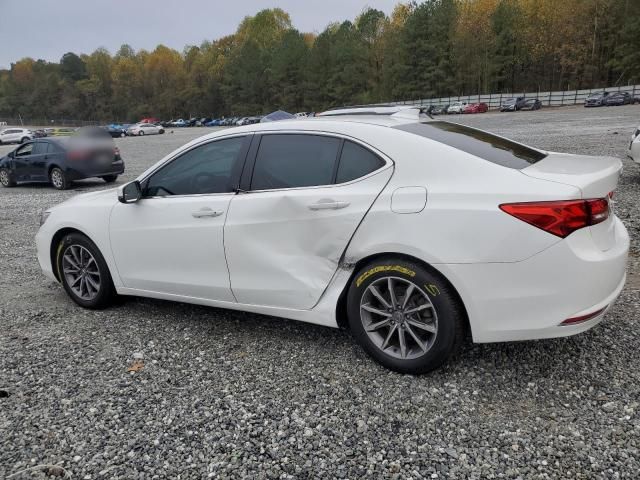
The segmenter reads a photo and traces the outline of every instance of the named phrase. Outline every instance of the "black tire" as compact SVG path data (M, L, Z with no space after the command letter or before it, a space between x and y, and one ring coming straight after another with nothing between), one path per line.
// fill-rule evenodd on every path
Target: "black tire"
M119 175L108 175L100 177L107 183L113 183L117 180L118 176Z
M108 267L101 253L95 244L87 237L79 233L72 233L65 236L56 248L56 254L55 263L59 278L64 288L67 293L75 303L84 308L91 309L103 309L112 306L117 296ZM94 258L100 274L100 287L95 297L89 300L84 299L77 295L70 285L68 276L63 271L63 257L68 248L73 246L79 246L84 248L89 251Z
M140 136L144 136L145 135L144 131L140 130L138 135Z
M378 259L360 269L353 278L347 296L347 309L350 329L356 340L370 356L382 365L397 372L409 374L423 374L439 367L458 351L465 338L465 311L456 293L448 282L439 274L416 263L399 258L387 257ZM366 290L373 284L375 289L384 296L384 291L377 286L384 286L391 276L395 291L400 284L400 291L395 293L398 305L403 302L402 285L414 284L407 311L422 303L422 307L429 300L433 308L425 308L416 321L415 313L411 313L413 323L407 325L409 316L404 316L404 321L392 317L388 320L394 323L397 332L401 328L412 345L407 358L402 358L400 348L392 345L383 350L382 339L386 337L393 327L391 325L382 327L374 332L373 336L379 336L379 340L371 338L365 329L366 319L363 319L361 305L371 290ZM427 318L424 322L435 322L436 333L429 333L415 327L415 323L423 322L422 316ZM422 343L427 347L426 352L418 349L418 344L408 336L409 329L419 333L417 338L426 340ZM379 303L376 307L384 309L383 303ZM399 333L393 333L397 339L399 345ZM369 327L373 322L373 314L368 314L372 319ZM385 299L390 303L390 294ZM386 318L380 315L375 320Z
M59 167L55 167L50 170L49 178L51 185L55 188L59 190L66 190L70 188L71 182L66 175Z
M11 171L5 168L1 168L3 169L0 169L0 184L4 187L8 188L16 186L16 182Z

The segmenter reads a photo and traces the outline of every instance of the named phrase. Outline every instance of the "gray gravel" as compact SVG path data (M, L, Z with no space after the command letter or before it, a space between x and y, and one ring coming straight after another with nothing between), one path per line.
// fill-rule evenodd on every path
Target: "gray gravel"
M533 342L466 346L461 357L431 375L417 377L394 374L373 363L344 332L264 316L144 299L129 299L115 309L99 312L83 311L69 301L60 287L45 280L39 272L33 243L38 211L81 191L105 188L100 181L84 181L71 192L57 192L48 187L26 186L0 191L0 389L10 395L0 399L0 478L39 464L59 464L75 478L312 478L597 479L638 478L640 470L640 387L638 278L640 169L628 159L617 195L617 212L631 232L633 248L628 286L604 323L588 332L573 338ZM630 132L640 123L640 106L590 109L581 108L451 117L543 148L578 153L623 156ZM206 130L190 129L162 136L116 140L127 161L127 181L169 151ZM143 365L141 371L127 372L128 367ZM34 478L45 478L38 468Z

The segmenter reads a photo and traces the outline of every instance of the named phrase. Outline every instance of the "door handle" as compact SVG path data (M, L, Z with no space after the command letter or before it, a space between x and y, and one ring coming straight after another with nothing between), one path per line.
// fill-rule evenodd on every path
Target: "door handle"
M217 217L223 214L225 212L221 211L215 211L209 208L206 207L194 212L192 212L192 217L196 218Z
M319 210L336 210L340 209L345 208L350 205L350 202L338 201L334 201L331 200L327 201L320 201L316 203L309 205L309 209L314 211Z

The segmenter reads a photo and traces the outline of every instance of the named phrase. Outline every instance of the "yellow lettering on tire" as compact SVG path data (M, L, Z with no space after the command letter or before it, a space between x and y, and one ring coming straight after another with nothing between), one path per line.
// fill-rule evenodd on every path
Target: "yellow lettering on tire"
M425 284L424 286L427 291L433 296L436 296L440 294L440 292L437 286L432 284L427 285Z
M366 279L375 274L380 272L391 271L396 271L406 275L413 278L416 274L415 272L405 267L397 265L385 265L383 266L376 266L365 272L357 278L356 283L356 287L359 287Z

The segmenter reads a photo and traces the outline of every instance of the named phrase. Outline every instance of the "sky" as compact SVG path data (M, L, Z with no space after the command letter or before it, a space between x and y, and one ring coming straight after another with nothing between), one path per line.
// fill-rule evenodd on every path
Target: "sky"
M368 6L390 14L398 0L134 0L0 0L0 68L9 68L11 63L25 57L58 62L65 52L90 53L100 47L105 47L113 54L122 44L127 43L135 49L152 49L160 43L181 51L185 45L198 45L204 40L213 40L234 32L242 19L263 9L279 7L290 14L294 27L303 32L321 32L330 22L352 20Z

